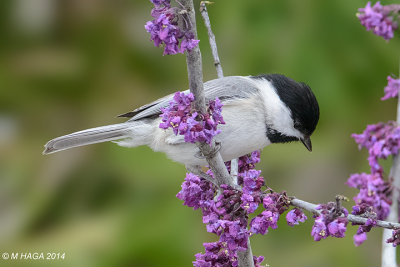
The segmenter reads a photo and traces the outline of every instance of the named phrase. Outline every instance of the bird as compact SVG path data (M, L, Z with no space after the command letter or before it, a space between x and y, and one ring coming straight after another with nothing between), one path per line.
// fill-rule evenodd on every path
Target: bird
M222 113L225 124L219 125L220 133L214 137L215 142L219 144L219 151L223 160L228 161L261 149L271 144L301 141L310 152L312 149L311 136L317 125L320 115L318 102L310 87L305 83L296 81L281 74L272 73L253 76L228 76L204 82L204 90L206 103L218 97L223 104ZM58 137L49 141L45 146L44 154L49 154L75 147L104 142L112 141L123 147L135 147L143 145L149 146L152 150L164 152L169 158L186 166L207 166L206 158L199 156L199 148L195 144L185 142L183 135L175 135L171 129L160 129L162 108L166 108L173 99L173 94L171 94L119 116L129 118L126 122L93 128ZM189 89L183 92L188 93Z

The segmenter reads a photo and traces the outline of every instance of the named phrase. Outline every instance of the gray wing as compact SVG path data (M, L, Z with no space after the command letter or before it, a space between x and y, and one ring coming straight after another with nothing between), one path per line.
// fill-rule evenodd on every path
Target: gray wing
M213 100L217 97L225 104L230 101L241 98L247 98L257 93L259 89L251 82L251 78L239 76L229 76L224 78L216 79L204 83L204 86L206 102ZM164 108L168 106L170 101L172 101L174 94L170 94L153 102L143 106L125 114L120 115L120 117L132 117L129 121L133 121L152 116L159 115L161 112L161 108ZM185 93L189 93L189 90L186 90Z

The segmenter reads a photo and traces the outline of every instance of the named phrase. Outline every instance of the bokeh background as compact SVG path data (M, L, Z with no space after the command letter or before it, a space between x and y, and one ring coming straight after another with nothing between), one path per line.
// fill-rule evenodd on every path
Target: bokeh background
M145 147L130 149L107 143L71 150L47 156L41 156L43 146L49 139L82 129L124 121L116 116L162 96L188 87L185 59L184 55L166 56L150 42L143 25L150 19L151 2L143 0L1 0L0 5L0 184L0 252L66 252L65 260L43 261L0 260L1 266L190 266L195 254L203 251L202 242L214 242L216 237L206 232L200 213L184 206L175 196L185 175L184 167ZM367 124L395 119L396 100L381 101L387 75L399 73L399 37L387 42L364 29L356 17L357 8L365 6L367 1L353 0L322 1L318 0L242 1L216 0L209 10L225 75L250 75L277 72L308 83L314 91L320 103L321 118L313 139L314 152L310 153L299 143L271 146L263 150L261 168L269 186L315 203L331 201L338 192L351 198L357 192L344 184L351 173L368 171L366 150L359 152L350 134L362 132ZM265 263L275 266L377 266L380 262L381 229L370 232L367 242L357 249L351 238L357 228L350 226L345 239L329 239L314 243L310 235L312 221L290 229L282 219L277 230L273 230L266 236L252 237L253 253L266 256ZM205 29L199 19L198 25L205 80L216 78ZM350 209L352 202L344 204ZM386 5L395 2L381 1Z

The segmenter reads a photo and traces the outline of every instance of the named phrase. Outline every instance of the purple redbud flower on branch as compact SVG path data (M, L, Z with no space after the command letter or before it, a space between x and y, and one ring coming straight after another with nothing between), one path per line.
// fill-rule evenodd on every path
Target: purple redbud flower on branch
M264 267L260 264L264 261L264 257L262 256L253 256L254 267ZM265 265L263 266L267 266L269 265Z
M154 19L152 21L148 21L145 26L146 31L150 33L151 39L157 47L164 44L164 55L171 55L179 53L183 53L186 51L190 51L199 44L199 40L195 39L193 32L179 28L179 20L183 20L187 24L187 20L185 12L175 7L171 7L170 0L150 0L154 5L151 14Z
M248 220L245 212L241 207L241 192L231 188L226 185L221 185L222 193L215 199L217 188L211 183L190 173L186 177L181 190L177 195L178 198L183 200L184 204L195 209L201 208L203 213L203 221L207 226L207 231L215 234L220 237L218 242L205 244L206 254L197 254L194 266L237 266L237 251L247 249L247 243L250 233L247 229Z
M265 210L263 212L254 218L253 219L250 224L250 231L255 234L259 234L264 235L268 233L268 228L270 227L275 230L278 226L277 227L277 222L279 219L279 213Z
M377 222L375 219L368 219L366 223L364 225L360 225L358 229L356 234L353 237L354 242L355 246L359 246L364 242L367 240L367 234L366 234L368 231L369 233L372 228L372 227L376 226ZM357 224L353 223L351 224L355 225Z
M260 162L260 152L261 151L257 150L255 151L254 151L250 154L243 156L239 157L238 162L238 163L239 171L238 169L239 174L249 170L254 169L255 165L256 164Z
M358 144L360 149L364 147L368 150L369 154L368 160L371 168L371 174L364 173L351 175L347 182L348 186L359 189L359 193L353 198L356 204L352 209L352 215L360 215L369 218L366 224L359 226L357 233L354 237L354 242L356 246L361 245L367 238L367 234L376 223L376 220L382 220L386 219L390 211L392 189L390 183L383 180L383 168L379 163L379 159L386 159L391 155L397 155L400 147L400 129L395 122L390 122L386 123L380 123L373 125L368 125L365 131L361 135L353 134L352 136Z
M259 152L255 152L242 158L242 167L247 170L240 174L243 178L243 187L241 192L226 185L221 185L222 192L217 195L217 188L211 183L197 176L190 173L186 176L185 180L182 185L182 189L177 195L178 198L184 201L184 204L195 209L201 208L203 215L203 221L206 225L207 231L215 234L220 237L218 242L204 244L205 248L205 254L196 254L196 260L193 266L237 266L238 262L237 255L237 251L243 251L247 249L247 243L251 232L247 230L248 222L248 214L253 213L264 200L264 207L275 211L264 211L263 217L268 223L268 227L277 228L276 222L279 217L279 212L283 212L288 204L288 197L284 194L272 193L264 196L261 190L265 183L260 171L249 168L250 163L254 168L254 163L259 161ZM264 257L253 257L255 266L259 266ZM186 99L178 99L183 103ZM269 212L274 218L268 216ZM212 171L207 172L212 176Z
M278 227L277 223L281 214L285 212L288 208L290 203L289 197L287 197L286 192L278 193L274 192L265 195L263 201L263 206L265 209L262 213L253 218L250 224L250 232L256 234L260 234L264 235L268 232L268 228L276 229Z
M320 241L321 239L325 239L329 236L340 238L344 238L347 227L348 222L347 218L348 212L345 208L341 207L339 211L336 203L330 202L326 204L320 204L316 209L320 211L320 215L316 217L315 222L312 228L311 234L315 241ZM340 216L344 215L344 217Z
M322 216L320 216L316 218L314 224L312 228L311 234L315 241L319 241L322 239L326 239L328 235L327 232L326 224L325 223Z
M397 230L393 230L392 235L392 237L391 237L385 241L388 243L392 243L393 247L397 247L400 243L400 229L395 229Z
M295 208L293 209L287 213L286 218L288 225L293 227L294 225L298 225L300 221L301 222L306 222L304 221L308 219L307 218L306 216L303 212L303 211L297 208Z
M218 266L225 267L238 266L237 255L230 255L226 243L220 241L212 243L204 243L203 245L205 248L205 254L199 253L195 255L196 259L193 263L193 266L198 267L211 267ZM262 256L257 257L253 256L254 267L261 267L261 263L264 261L264 257Z
M258 207L262 202L262 196L261 187L265 184L264 179L261 175L260 177L261 171L253 170L249 170L239 174L243 180L243 184L241 200L241 207L249 214L253 213Z
M380 123L373 125L368 125L365 131L361 134L353 134L352 137L354 138L360 149L364 147L368 150L369 154L368 158L371 169L371 174L382 174L383 170L381 166L378 161L380 159L387 159L388 156L393 155L397 155L400 147L400 129L395 122L391 121L387 123Z
M222 105L218 98L214 100L210 101L208 111L206 114L201 114L192 110L191 104L194 100L194 97L192 93L186 94L182 92L176 92L168 107L161 109L162 113L159 117L162 117L162 121L159 126L160 128L165 129L172 128L175 135L183 135L185 142L195 143L196 142L205 142L210 144L213 137L220 133L220 130L216 129L218 124L225 124L222 115Z
M391 199L391 190L389 182L385 182L379 174L370 174L363 173L359 174L355 174L351 175L347 182L348 186L356 188L360 190L358 194L353 198L356 204L353 208L352 215L366 215L369 217L373 216L375 219L384 220L388 215L390 211Z
M227 251L226 244L223 244L223 242L219 242L209 243L202 243L205 248L205 254L199 253L195 255L196 259L193 263L193 266L197 267L201 267L224 266L230 266L231 260L229 257L229 253L227 253Z
M246 171L254 169L256 164L260 162L260 150L256 150L249 154L242 156L238 158L238 184L241 185L243 184L243 175ZM229 172L231 171L231 161L227 161L229 162L225 162L225 164Z
M200 178L192 173L187 173L185 180L182 184L182 190L175 196L184 201L184 205L189 207L193 207L195 210L199 208L205 208L211 206L211 202L212 202L216 191L215 187L212 183Z
M355 246L359 246L364 242L367 240L367 234L364 232L362 232L362 233L354 235L353 240L354 240L354 244Z

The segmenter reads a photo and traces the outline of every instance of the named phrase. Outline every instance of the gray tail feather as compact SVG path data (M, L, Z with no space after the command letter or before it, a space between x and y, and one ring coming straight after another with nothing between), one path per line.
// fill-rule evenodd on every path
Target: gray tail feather
M88 129L63 136L54 139L49 141L45 146L45 151L44 149L43 154L49 154L64 150L75 147L104 142L109 141L120 140L129 137L132 129L133 125L132 123L122 123L118 124L111 125Z

